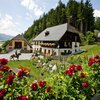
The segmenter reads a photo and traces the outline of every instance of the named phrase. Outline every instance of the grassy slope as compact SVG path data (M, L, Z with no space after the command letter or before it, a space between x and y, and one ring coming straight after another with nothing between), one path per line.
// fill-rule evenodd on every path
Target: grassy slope
M1 45L5 42L0 41L0 48L1 46Z
M84 49L88 51L81 54L78 55L95 55L100 54L100 45L88 45L86 46L81 47L81 49Z
M10 61L8 64L8 66L12 67L10 68L14 68L18 67L23 66L27 67L31 69L31 73L33 76L31 80L38 79L44 79L45 77L45 76L49 75L48 72L44 71L43 68L36 68L36 64L35 66L32 61L27 60L23 60L21 61ZM100 56L100 45L89 45L81 47L81 49L85 49L88 51L80 54L74 55L72 56L76 58L79 56L81 57L90 55L94 55L99 54ZM68 65L66 63L66 59L63 63L66 65ZM44 76L41 76L41 73L44 73ZM55 61L57 63L58 62L60 65L60 62L59 61Z
M41 76L41 73L43 73L43 70L40 68L36 68L35 64L34 66L32 62L33 61L27 60L24 60L20 61L11 61L8 63L8 67L9 66L12 68L19 68L21 66L27 67L27 68L31 69L31 73L32 77L31 80L40 79L44 79L45 76ZM45 73L46 75L46 72Z

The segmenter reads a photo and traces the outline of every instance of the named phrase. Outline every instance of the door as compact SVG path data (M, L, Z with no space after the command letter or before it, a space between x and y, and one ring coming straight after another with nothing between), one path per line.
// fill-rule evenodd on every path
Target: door
M22 42L15 42L15 49L21 49L22 47Z

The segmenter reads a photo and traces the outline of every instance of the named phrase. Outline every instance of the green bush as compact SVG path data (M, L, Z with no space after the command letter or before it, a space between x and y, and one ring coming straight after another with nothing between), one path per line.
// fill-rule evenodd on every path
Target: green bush
M89 32L86 33L86 38L85 36L86 44L90 45L93 44L94 44L95 40L95 34L94 33L89 31Z

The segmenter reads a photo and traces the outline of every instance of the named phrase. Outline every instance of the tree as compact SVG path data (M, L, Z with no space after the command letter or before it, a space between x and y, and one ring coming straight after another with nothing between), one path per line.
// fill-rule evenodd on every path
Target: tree
M69 2L67 4L66 10L66 14L68 21L69 25L70 23L71 25L76 27L77 25L77 20L78 6L78 2L77 2L74 0L69 0Z
M95 28L96 30L100 30L100 17L99 17L97 18L96 19L95 24Z

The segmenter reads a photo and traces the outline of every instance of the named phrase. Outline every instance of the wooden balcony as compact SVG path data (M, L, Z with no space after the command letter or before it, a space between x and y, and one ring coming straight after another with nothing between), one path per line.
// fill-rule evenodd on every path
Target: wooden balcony
M56 47L56 44L54 43L41 43L41 45L40 43L41 47L48 47L52 48Z

